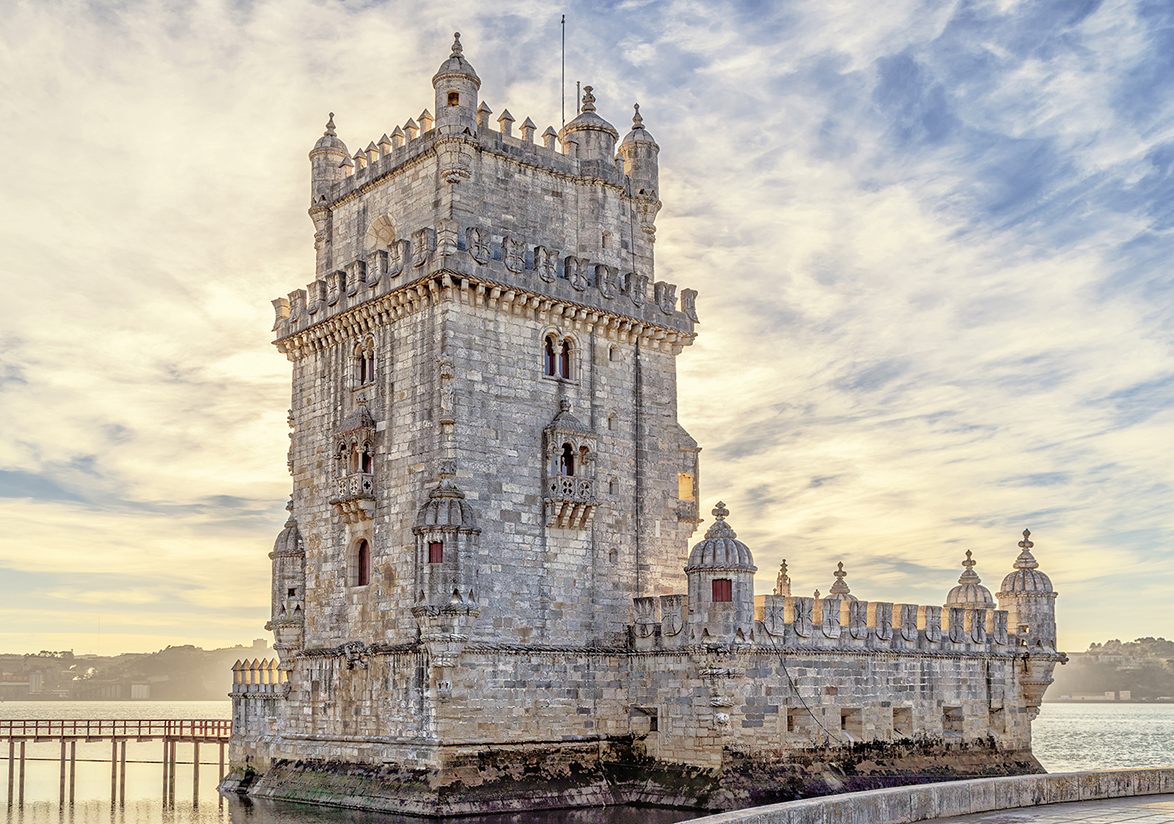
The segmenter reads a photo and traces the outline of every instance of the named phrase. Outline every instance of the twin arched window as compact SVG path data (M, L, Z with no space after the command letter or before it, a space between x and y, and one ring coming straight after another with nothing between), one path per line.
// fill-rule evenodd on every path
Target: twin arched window
M345 442L339 444L338 451L338 457L344 476L356 473L371 474L373 470L373 460L372 447L368 444L353 443L349 445Z
M549 377L555 377L568 380L572 378L572 365L573 341L570 337L560 340L552 333L546 336L544 343L544 374Z
M571 443L563 443L561 450L554 455L554 470L560 475L566 477L574 477L577 473L581 474L589 458L589 450L587 446L581 446L577 453Z

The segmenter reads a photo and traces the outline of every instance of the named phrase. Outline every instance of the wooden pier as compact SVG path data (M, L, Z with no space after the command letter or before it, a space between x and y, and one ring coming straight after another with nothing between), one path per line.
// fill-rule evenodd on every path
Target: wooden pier
M127 742L162 741L161 761L147 761L162 765L162 795L164 804L173 803L175 798L177 748L179 744L191 744L192 750L193 801L199 801L200 744L218 745L219 781L224 778L226 749L232 730L232 721L225 719L178 720L103 720L0 720L0 740L7 739L7 806L24 805L26 760L26 744L31 743L60 742L59 800L61 805L74 802L78 742L111 742L111 804L124 803L126 787Z

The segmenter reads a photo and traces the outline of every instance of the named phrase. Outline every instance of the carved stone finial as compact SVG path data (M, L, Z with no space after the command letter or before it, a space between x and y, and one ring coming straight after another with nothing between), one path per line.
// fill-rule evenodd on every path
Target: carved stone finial
M820 590L816 589L813 594L813 599L817 601L820 599L820 594L821 596Z
M1031 551L1034 544L1029 538L1031 530L1025 529L1023 533L1024 539L1017 544L1022 550L1013 566L1016 569L1037 569L1039 565Z
M564 397L559 400L559 406L561 412L569 412L572 407L570 400Z
M724 502L719 501L712 511L712 513L717 520L723 520L730 514L728 509L725 506Z
M330 111L328 121L324 132L324 136L336 136L335 125L333 119L334 113Z
M645 128L643 124L643 119L639 111L640 107L638 103L634 105L634 112L632 124L632 128L633 130Z
M844 570L843 562L837 563L837 570L833 573L836 580L833 584L830 590L830 595L849 595L850 589L845 580L847 574Z
M452 46L452 53L450 54L450 58L459 58L463 56L463 47L460 41L460 32L454 32L454 42Z
M368 400L365 393L360 393L357 398L357 404L364 407L368 404Z
M291 495L288 500L285 506L286 510L291 513L289 517L292 520L294 516L292 515L294 507L293 496Z
M447 480L450 481L456 476L456 461L452 460L443 460L439 462L438 471L439 478L443 481Z
M783 559L776 579L776 586L773 594L777 596L791 596L791 580L787 574L788 570L786 559Z
M959 584L978 584L982 581L974 570L976 563L972 558L972 551L966 550L966 560L961 563L965 570L958 580Z
M595 98L592 93L594 87L590 86L584 86L583 89L581 112L593 112L596 110L595 103Z

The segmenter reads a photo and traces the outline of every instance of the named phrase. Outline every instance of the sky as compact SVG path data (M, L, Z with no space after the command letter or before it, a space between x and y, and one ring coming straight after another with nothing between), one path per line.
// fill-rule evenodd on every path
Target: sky
M0 652L60 649L106 654L190 643L213 648L267 636L269 553L291 488L285 464L290 365L271 345L272 300L314 277L308 156L330 111L352 152L432 105L431 79L458 29L488 105L544 127L560 123L559 16L565 12L568 113L576 80L594 86L599 113L625 133L634 101L662 150L656 276L699 291L700 336L678 359L681 422L700 443L703 514L720 498L758 563L758 592L769 592L784 557L797 595L829 589L838 560L859 598L940 605L970 548L991 591L1011 568L1024 527L1056 589L1060 648L1078 652L1094 641L1174 634L1174 276L1174 6L1164 0L650 2L339 2L335 0L92 2L5 0L0 45L0 291Z

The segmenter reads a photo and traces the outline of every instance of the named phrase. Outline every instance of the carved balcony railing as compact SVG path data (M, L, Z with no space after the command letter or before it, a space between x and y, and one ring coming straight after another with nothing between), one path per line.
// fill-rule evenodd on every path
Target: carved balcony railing
M374 476L369 473L353 473L336 480L336 495L330 502L344 519L349 523L373 518L375 510L375 491Z
M582 477L560 475L547 480L545 503L547 527L565 529L585 529L592 518L597 504L594 492L594 479Z

